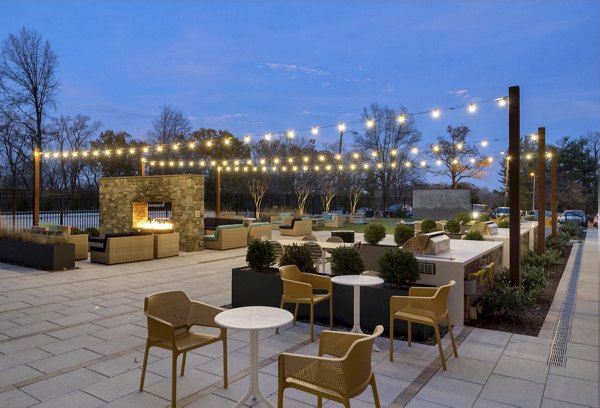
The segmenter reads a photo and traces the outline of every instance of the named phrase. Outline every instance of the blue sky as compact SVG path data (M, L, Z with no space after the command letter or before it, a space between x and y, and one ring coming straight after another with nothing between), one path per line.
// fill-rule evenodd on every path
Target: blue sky
M1 1L0 6L0 39L24 27L37 29L52 45L60 60L58 75L61 86L54 115L84 114L102 122L105 128L128 131L138 138L144 138L154 117L165 102L184 111L194 128L207 127L226 129L238 136L357 120L363 108L374 102L396 108L403 104L411 112L448 107L505 95L510 85L521 85L522 105L521 129L524 135L545 126L549 143L565 135L578 136L600 128L600 1L368 1L227 1ZM475 115L462 111L443 112L441 119L433 120L428 115L416 116L417 127L423 134L423 146L445 132L446 126L464 123L472 129L472 140L495 139L484 151L494 155L507 148L507 110L485 103ZM324 129L317 138L319 143L334 142L339 135L334 129ZM492 169L487 178L477 183L497 188L497 169ZM362 124L348 125L348 129L362 130Z

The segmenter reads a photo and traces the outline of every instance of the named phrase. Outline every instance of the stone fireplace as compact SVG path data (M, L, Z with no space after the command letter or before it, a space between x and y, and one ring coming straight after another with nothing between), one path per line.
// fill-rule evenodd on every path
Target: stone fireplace
M203 249L204 223L204 177L199 175L166 175L164 176L125 177L104 178L100 179L100 233L132 231L141 222L148 220L148 203L157 202L169 202L171 206L171 219L174 231L179 232L180 236L179 246L181 251L195 251Z

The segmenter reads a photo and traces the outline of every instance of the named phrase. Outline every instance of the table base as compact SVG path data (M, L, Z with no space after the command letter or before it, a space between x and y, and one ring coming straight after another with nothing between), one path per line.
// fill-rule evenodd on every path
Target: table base
M353 333L364 334L360 326L360 291L361 287L357 285L354 285L354 295L353 299L354 303L354 319L353 326L350 332ZM373 350L377 352L382 351L373 343Z
M245 395L244 395L233 408L239 408L243 406L246 401L250 398L261 401L267 407L273 408L273 406L261 392L258 385L258 378L259 374L258 367L258 359L259 355L258 350L258 330L250 330L250 383L249 388Z

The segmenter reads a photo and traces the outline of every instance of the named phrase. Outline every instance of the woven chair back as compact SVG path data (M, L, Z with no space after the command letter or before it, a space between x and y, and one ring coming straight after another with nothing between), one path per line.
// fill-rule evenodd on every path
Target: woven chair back
M171 291L169 292L162 292L150 295L145 298L144 305L144 312L148 315L153 316L170 323L175 327L175 334L176 336L189 332L188 320L191 308L191 303L187 295L182 291Z

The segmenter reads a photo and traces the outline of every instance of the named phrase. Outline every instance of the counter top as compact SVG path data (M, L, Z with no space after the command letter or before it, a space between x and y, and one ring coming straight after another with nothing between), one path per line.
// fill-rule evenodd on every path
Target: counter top
M450 250L436 255L416 255L417 260L422 261L437 261L435 260L466 264L482 256L499 248L503 245L501 242L488 241L480 241L462 240L450 239Z

